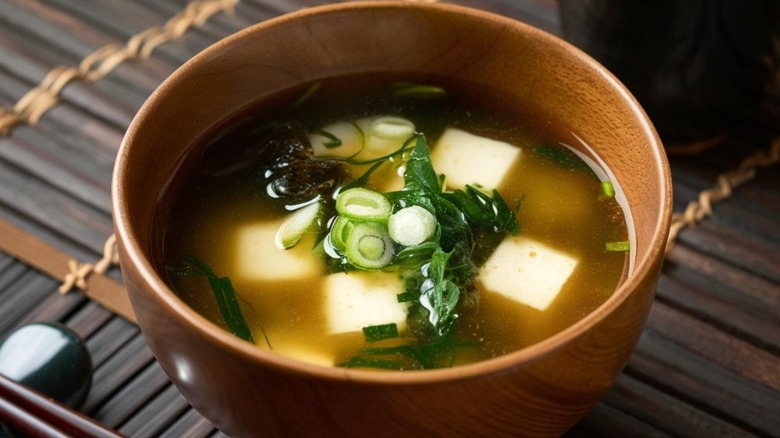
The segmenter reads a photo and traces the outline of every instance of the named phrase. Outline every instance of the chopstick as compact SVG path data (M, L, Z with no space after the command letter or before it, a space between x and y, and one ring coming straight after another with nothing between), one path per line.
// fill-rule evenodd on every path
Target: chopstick
M68 437L74 436L87 438L116 437L123 437L115 431L83 414L53 400L0 374L0 421L14 431L27 436Z

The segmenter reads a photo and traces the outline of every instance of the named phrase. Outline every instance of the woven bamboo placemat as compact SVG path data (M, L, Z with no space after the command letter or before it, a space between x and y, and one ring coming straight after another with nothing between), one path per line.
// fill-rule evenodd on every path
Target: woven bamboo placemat
M773 274L777 261L758 254L776 247L776 222L770 218L778 203L766 186L778 180L770 167L778 163L780 144L769 135L751 136L733 138L698 157L672 162L677 204L665 270L659 285L659 296L635 356L611 393L577 429L599 435L603 427L650 436L656 431L684 431L698 423L739 435L740 430L770 436L780 420L762 413L777 405L778 375L770 370L780 348L771 333L777 334L777 276ZM11 285L19 291L7 292L0 310L6 317L0 328L4 332L25 321L45 319L64 320L87 338L97 364L96 383L85 411L103 422L138 436L205 436L215 433L212 426L192 411L157 366L137 330L118 271L109 229L105 230L102 255L92 251L65 251L57 237L11 215L9 221L0 216L0 249L12 258L0 257L0 294ZM143 72L160 68L161 59L181 63L194 54L192 38L207 44L252 22L280 14L297 6L281 1L141 1L136 6L97 1L101 6L171 17L162 24L127 34L124 43L114 42L86 52L79 61L50 69L38 83L31 83L14 101L0 100L0 136L34 148L46 141L36 133L48 129L47 121L78 124L78 119L66 119L60 114L80 102L81 96L99 97L103 86L121 81L155 83L143 77ZM69 13L90 18L99 29L110 26L102 11L73 11L65 0L52 0L52 6L34 6L49 19L62 22ZM527 2L537 9L523 9L520 3L496 1L494 7L519 18L534 18L553 9L547 1ZM128 119L110 101L95 111L101 121L121 127ZM24 15L10 30L21 33L38 22ZM748 235L749 246L734 244L728 233ZM57 289L82 291L62 296L50 293ZM87 131L96 127L90 118L85 118ZM0 201L8 203L6 193L0 188ZM778 133L777 124L770 123L769 132ZM738 357L743 365L732 364L732 357ZM46 274L42 277L30 271L29 267ZM121 97L133 101L132 92ZM126 28L116 23L117 33ZM238 15L228 15L241 6ZM12 7L23 9L15 0Z

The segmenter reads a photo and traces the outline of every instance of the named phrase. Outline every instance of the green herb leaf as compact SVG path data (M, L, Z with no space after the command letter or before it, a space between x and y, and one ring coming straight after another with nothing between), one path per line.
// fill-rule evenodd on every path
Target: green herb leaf
M420 302L429 312L429 321L436 329L439 335L446 334L457 318L455 311L460 293L459 287L446 277L447 264L451 254L443 251L439 248L435 251L427 268L427 280L422 284Z
M470 224L479 229L488 230L498 233L498 232L507 231L514 235L520 233L520 227L516 217L515 212L510 209L497 191L493 189L493 195L491 197L472 186L466 186L466 190L457 190L453 192L441 194L463 211Z
M439 248L439 244L435 241L427 241L415 246L405 247L395 255L391 268L398 269L416 269L428 262L436 249Z
M437 194L441 192L441 188L440 181L434 169L426 139L424 135L419 135L415 145L407 162L407 166L404 175L405 191L420 191L429 194Z

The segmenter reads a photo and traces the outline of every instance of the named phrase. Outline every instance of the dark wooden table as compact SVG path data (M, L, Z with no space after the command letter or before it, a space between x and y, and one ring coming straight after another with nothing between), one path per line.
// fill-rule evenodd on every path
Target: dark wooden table
M780 436L780 174L777 167L767 167L714 208L713 216L680 233L678 244L668 256L647 326L631 361L601 403L570 432L569 436ZM244 0L237 5L235 15L218 13L177 40L159 46L149 59L125 63L100 80L90 84L74 81L62 90L61 99L36 125L21 124L0 141L0 217L81 260L98 260L106 237L112 234L109 187L114 158L124 132L141 103L178 65L217 40L247 26L298 8L328 2L315 0ZM132 437L160 436L177 437L217 436L221 433L191 408L158 366L135 325L108 311L79 292L57 294L59 281L0 251L0 336L29 321L60 321L84 336L96 366L93 388L82 412ZM124 45L130 37L152 26L163 24L187 5L185 0L0 0L0 107L11 107L55 66L75 66L94 50L109 44ZM719 174L735 168L748 154L768 149L771 138L780 134L780 105L769 102L758 119L733 133L725 143L693 158L671 157L676 211L680 211L703 190L712 186ZM555 0L459 0L451 2L478 7L523 20L555 34L560 32ZM119 280L122 276L116 269L108 274Z

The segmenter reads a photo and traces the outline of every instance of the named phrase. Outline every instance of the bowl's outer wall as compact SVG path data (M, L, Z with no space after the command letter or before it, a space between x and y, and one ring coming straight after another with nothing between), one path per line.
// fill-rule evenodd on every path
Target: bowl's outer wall
M598 401L625 364L638 339L652 301L669 224L671 192L668 168L656 133L634 101L608 73L572 47L540 31L495 16L444 5L390 3L328 7L318 14L306 11L259 25L221 42L180 69L146 103L127 132L115 173L114 190L115 218L124 276L141 329L159 362L192 405L231 436L481 436L558 435L570 427ZM507 95L533 107L552 120L564 120L605 159L625 190L636 227L636 270L613 299L581 323L534 353L520 352L476 367L494 371L483 375L468 368L448 370L452 379L397 378L360 378L344 370L317 371L314 367L281 367L285 360L271 359L237 346L237 342L189 309L165 287L148 262L153 238L149 228L156 200L189 146L220 120L264 96L300 83L332 75L387 70L448 74L507 91Z

